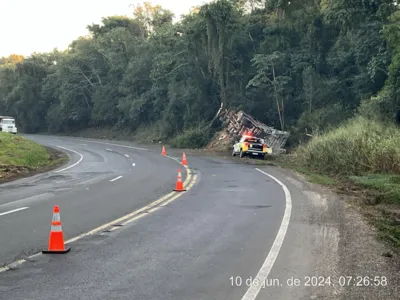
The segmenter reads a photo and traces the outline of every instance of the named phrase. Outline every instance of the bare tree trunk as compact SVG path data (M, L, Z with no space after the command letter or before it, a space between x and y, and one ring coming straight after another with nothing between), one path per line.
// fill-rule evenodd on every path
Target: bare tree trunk
M284 126L283 117L281 111L281 106L283 110L283 98L281 101L281 105L280 105L279 101L279 97L278 95L276 78L275 73L274 65L272 64L273 81L274 91L277 108L278 113L279 117L280 125L281 125L281 129L282 131L284 130Z

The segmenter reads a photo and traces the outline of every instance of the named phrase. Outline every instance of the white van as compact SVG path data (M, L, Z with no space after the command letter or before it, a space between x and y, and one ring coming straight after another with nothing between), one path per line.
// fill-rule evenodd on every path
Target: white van
M15 124L15 120L13 117L5 116L0 116L0 132L7 132L15 134L17 133L17 128Z

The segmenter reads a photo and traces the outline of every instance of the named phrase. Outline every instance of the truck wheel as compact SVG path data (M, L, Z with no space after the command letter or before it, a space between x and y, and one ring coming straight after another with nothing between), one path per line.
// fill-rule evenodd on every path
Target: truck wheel
M236 155L234 151L232 151L232 157L235 157Z
M245 156L241 148L240 150L239 157L242 158Z

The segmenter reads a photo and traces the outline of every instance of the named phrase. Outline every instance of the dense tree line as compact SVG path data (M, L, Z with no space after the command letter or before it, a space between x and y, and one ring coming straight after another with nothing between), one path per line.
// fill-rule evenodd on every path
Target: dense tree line
M240 108L269 125L292 132L294 136L319 131L338 124L358 112L370 117L394 121L399 107L400 69L400 14L394 1L380 0L219 0L192 10L178 23L173 23L173 13L160 7L145 3L135 8L132 18L114 16L103 19L102 24L89 25L90 36L77 38L64 52L36 53L24 59L17 55L0 59L0 114L10 114L16 117L21 130L28 132L62 132L102 126L134 130L151 126L163 139L194 128L208 128L220 106Z

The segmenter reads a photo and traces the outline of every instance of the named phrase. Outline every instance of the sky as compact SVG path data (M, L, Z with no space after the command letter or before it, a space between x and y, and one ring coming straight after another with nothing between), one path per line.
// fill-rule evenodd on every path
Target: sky
M132 16L133 8L129 5L140 4L145 1L129 0L11 0L0 0L0 57L12 54L20 54L27 56L34 52L48 52L55 48L66 49L71 42L80 36L87 34L86 26L93 23L100 23L102 17L117 15L121 15ZM204 4L208 0L149 0L149 2L160 5L164 8L173 11L177 17L188 12L192 6Z

